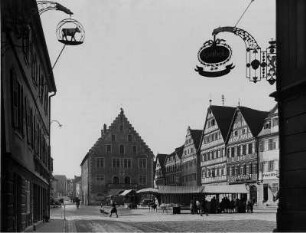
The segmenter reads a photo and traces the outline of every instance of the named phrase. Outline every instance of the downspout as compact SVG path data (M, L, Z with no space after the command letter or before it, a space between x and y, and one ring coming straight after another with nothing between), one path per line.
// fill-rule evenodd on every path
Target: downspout
M50 168L51 168L51 135L51 98L56 95L56 91L55 91L48 97L49 107L49 159L48 157L49 161L49 183L48 190L47 195L48 193L47 202L47 207L48 219L50 219L50 198L52 182L52 173ZM52 166L53 168L53 163Z

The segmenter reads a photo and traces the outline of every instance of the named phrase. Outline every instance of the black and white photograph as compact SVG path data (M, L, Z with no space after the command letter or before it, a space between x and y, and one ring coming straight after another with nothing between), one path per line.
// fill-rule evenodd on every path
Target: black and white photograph
M0 232L306 232L306 1L302 0L28 0L1 0L1 71L0 214Z

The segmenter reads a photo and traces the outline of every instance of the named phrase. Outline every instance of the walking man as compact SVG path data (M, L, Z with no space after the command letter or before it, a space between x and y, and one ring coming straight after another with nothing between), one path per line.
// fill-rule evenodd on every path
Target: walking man
M113 201L111 212L112 213L108 216L111 217L112 217L112 214L115 213L117 218L118 218L117 210L115 202Z

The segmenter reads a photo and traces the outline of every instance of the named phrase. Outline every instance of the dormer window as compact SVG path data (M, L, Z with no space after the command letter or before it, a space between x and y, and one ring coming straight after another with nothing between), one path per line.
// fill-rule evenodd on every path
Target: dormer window
M264 129L270 129L271 127L271 121L269 121L264 124Z

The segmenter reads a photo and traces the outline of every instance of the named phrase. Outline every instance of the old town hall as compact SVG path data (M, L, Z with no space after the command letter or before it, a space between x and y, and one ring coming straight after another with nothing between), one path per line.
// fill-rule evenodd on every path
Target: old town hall
M153 165L154 155L153 153L136 131L125 116L123 109L121 109L120 113L109 127L107 128L106 123L101 131L101 136L91 148L84 158L81 164L82 181L83 201L86 205L98 204L108 196L112 195L124 190L131 189L140 189L148 187L153 187Z

